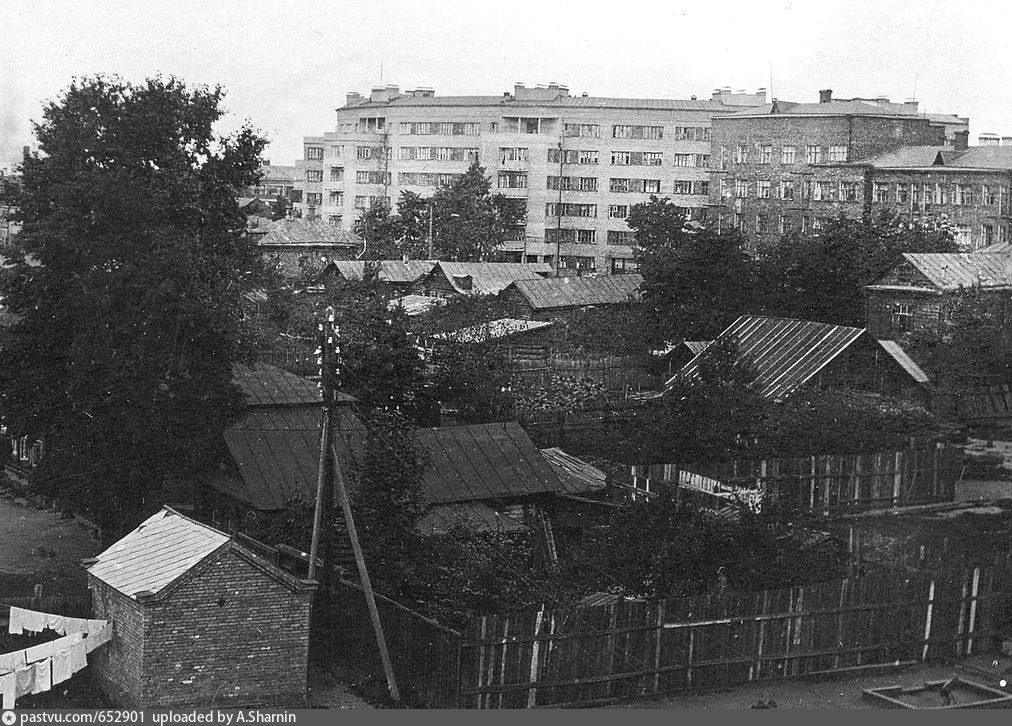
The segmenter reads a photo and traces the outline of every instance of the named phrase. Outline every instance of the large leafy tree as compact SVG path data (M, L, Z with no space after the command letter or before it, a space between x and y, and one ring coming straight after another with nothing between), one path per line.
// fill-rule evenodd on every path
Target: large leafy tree
M247 293L259 285L262 268L236 201L237 191L256 183L264 139L247 126L228 138L217 135L212 127L221 116L221 88L188 87L178 79L157 77L140 84L100 76L75 80L61 96L44 107L42 121L34 126L40 152L24 160L21 247L37 266L21 262L0 281L6 305L23 318L4 335L0 352L0 412L9 431L43 438L47 453L34 481L44 491L89 507L112 535L157 500L159 484L202 465L242 400L231 382L231 364L252 354L243 331Z
M505 240L509 229L521 223L524 213L514 201L491 191L491 182L485 173L485 169L474 162L465 174L450 185L441 188L433 195L434 235L435 249L440 259L459 261L487 261Z

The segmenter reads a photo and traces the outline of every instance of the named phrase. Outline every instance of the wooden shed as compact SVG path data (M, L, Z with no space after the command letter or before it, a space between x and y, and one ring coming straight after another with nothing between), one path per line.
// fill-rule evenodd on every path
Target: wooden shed
M97 651L93 663L99 685L117 705L133 708L204 707L305 706L310 611L315 582L298 579L245 548L224 533L165 507L87 564L94 617L113 621L113 637L107 647Z
M565 277L518 280L507 287L500 295L507 303L513 316L521 319L552 320L566 313L589 308L620 304L637 299L643 279L639 273L598 277Z
M552 267L545 263L528 264L522 263L447 262L442 260L426 275L419 281L416 287L417 291L426 295L438 297L448 297L474 295L497 295L516 280L544 278L552 273Z

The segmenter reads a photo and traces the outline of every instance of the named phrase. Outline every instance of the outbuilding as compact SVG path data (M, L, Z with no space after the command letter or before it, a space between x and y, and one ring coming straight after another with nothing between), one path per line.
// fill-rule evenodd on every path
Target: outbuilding
M238 544L228 535L166 507L86 564L94 617L113 621L113 636L108 646L97 651L93 663L99 685L117 705L130 708L304 706L306 699L310 611L315 582L298 579Z

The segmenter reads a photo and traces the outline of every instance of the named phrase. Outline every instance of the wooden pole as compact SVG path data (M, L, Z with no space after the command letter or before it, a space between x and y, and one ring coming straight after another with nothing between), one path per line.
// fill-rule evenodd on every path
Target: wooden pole
M537 689L533 686L538 680L540 646L540 641L536 639L532 646L532 652L530 669L529 674L529 681L532 685L528 693L527 708L534 708L536 705L536 699ZM534 632L535 638L537 638L541 630L544 614L544 604L537 613Z
M976 617L978 591L980 570L979 568L974 568L973 575L969 616L968 631L968 639L966 651L967 656L972 655Z
M924 634L924 641L921 659L922 662L927 660L931 630L935 587L935 581L932 580L929 587L927 607Z
M308 579L315 580L319 553L320 532L322 523L325 474L326 468L326 459L329 440L329 417L324 415L321 428L320 451L318 470L316 503L315 508L309 562Z

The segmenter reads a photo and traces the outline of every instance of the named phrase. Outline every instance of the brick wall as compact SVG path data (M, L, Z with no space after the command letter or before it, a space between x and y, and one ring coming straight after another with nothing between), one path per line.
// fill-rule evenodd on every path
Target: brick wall
M92 594L92 618L111 620L114 624L113 636L111 640L88 655L88 664L101 688L116 704L126 707L141 707L143 704L139 697L141 690L143 656L145 643L143 635L144 627L140 604L89 575L89 588Z
M184 706L297 706L305 703L311 590L297 593L269 576L232 550L227 550L162 601L149 603L145 608L146 643L152 644L144 651L143 703L153 707Z

